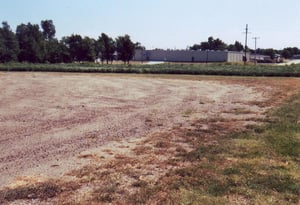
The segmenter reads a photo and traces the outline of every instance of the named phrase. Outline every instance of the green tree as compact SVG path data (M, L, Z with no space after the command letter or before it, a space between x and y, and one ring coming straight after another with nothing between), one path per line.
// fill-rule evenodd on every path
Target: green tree
M145 50L146 49L145 46L143 46L140 42L136 42L135 45L135 49Z
M214 46L215 48L214 43L214 38L211 36L209 37L207 42L210 50L214 50Z
M199 50L201 49L201 45L199 44L195 44L188 49L192 50L196 50L194 51Z
M112 62L114 57L114 53L116 50L116 48L114 40L110 37L104 33L102 33L97 42L97 45L98 49L96 49L99 53L102 63L105 59L106 60L106 64L107 62L107 65L110 60Z
M68 50L70 55L70 59L73 61L82 61L83 59L82 41L82 37L80 35L76 35L72 34L71 36L67 37L63 37L62 41L63 45L65 45Z
M60 62L69 63L71 63L73 60L71 56L70 51L66 44L65 44L62 39L59 43L59 50Z
M210 46L211 50L224 50L228 47L227 46L223 41L218 38L217 39L213 39L213 37L210 37L208 41L208 42Z
M227 49L227 45L221 40L219 38L215 39L211 36L208 39L208 41L204 41L199 44L194 44L191 48L190 46L190 50L223 50Z
M282 57L287 58L285 59L289 59L292 58L293 54L292 53L289 49L283 49L283 51L281 53Z
M42 20L41 23L43 37L44 51L44 62L57 63L58 63L62 62L61 53L59 42L55 37L56 30L52 20Z
M43 30L43 35L46 40L50 40L54 38L55 36L56 30L52 20L43 20L45 21L41 21L41 26Z
M71 61L93 61L95 58L95 40L88 37L83 38L79 35L76 34L75 36L74 34L68 37L63 37L62 41L61 42L68 50L70 57Z
M17 61L17 57L19 52L19 47L17 39L14 33L12 32L10 27L7 22L2 22L2 28L0 28L0 62L4 63L6 62L13 61Z
M235 44L234 44L237 52L238 50L239 52L244 50L244 47L242 43L237 41L235 41Z
M264 55L270 56L271 59L274 59L275 57L276 52L273 48L269 48L267 49L258 49L259 52L257 53Z
M131 40L129 35L124 35L126 36L119 36L116 40L116 48L118 55L118 59L122 60L125 64L127 62L129 65L129 61L133 58L135 51L135 45Z
M243 51L244 47L243 46L240 42L236 41L234 42L236 43L228 45L227 49L230 51L239 51L237 52Z
M283 57L288 59L294 57L292 56L296 55L300 54L300 52L299 48L295 47L286 47L288 48L284 48L281 52L281 54Z
M82 55L81 59L84 61L94 61L96 56L95 49L95 40L91 38L87 37L86 37L82 39L82 45L81 47L82 51Z
M104 52L104 48L103 48L104 46L101 40L100 41L100 36L97 41L95 43L95 47L96 57L101 59L102 65L105 59L105 56L103 50Z
M19 61L26 61L34 63L39 62L43 62L44 58L44 49L45 51L43 40L44 40L42 32L39 29L39 25L28 23L27 25L23 24L17 26L16 33L16 34L19 44L20 51L18 57Z
M68 50L65 48L64 50L64 46L56 39L50 39L52 40L45 41L45 62L54 63L69 62L69 60L64 60L67 58L64 58L64 52L64 51ZM68 51L67 53L66 51L67 55L69 55Z
M212 50L212 48L209 42L201 42L200 45L200 49L203 50Z

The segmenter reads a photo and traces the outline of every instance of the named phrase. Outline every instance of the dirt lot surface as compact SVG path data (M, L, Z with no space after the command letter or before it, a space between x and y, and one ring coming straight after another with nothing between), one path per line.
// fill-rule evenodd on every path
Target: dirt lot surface
M224 129L233 130L240 129L264 117L266 111L292 94L299 83L299 79L232 78L173 76L146 76L124 75L81 74L46 73L0 73L0 189L8 186L14 187L29 183L44 181L50 179L62 179L70 181L83 177L82 168L101 164L103 169L112 168L116 170L122 166L115 163L130 159L126 166L133 166L137 169L144 170L137 175L144 180L155 181L175 165L166 165L166 161L170 159L178 146L187 151L193 149L185 144L180 137L174 139L174 129L179 127L189 129L195 120L200 120L204 122L217 119L225 119L231 123L226 125ZM85 198L91 187L82 186L75 196ZM177 142L174 146L169 146L169 151L163 151L159 148L165 147L162 135L169 142ZM203 123L201 129L205 130L212 129L207 123ZM124 186L133 180L123 179Z

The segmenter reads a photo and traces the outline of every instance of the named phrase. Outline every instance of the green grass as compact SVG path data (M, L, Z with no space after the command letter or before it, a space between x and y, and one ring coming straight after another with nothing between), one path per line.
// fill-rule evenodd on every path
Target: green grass
M192 166L178 169L168 173L162 181L168 186L164 190L169 193L170 200L174 202L181 202L178 204L231 204L235 202L247 204L299 204L300 200L300 109L300 93L293 97L286 103L276 110L271 111L269 118L263 125L249 125L247 130L239 133L228 134L224 136L216 136L217 143L213 145L209 144L206 145L202 143L200 137L198 148L182 155L182 160L191 162ZM194 135L190 129L186 134L190 138ZM195 132L194 139L198 138L199 133Z
M268 149L274 151L278 155L284 157L288 157L296 160L300 160L300 93L294 97L290 101L274 112L273 116L273 120L269 123L265 124L264 126L260 126L254 127L254 132L248 137L252 138L258 142L265 144Z
M217 75L240 76L289 76L300 77L300 65L279 66L269 65L247 65L227 63L201 64L190 64L186 63L182 64L178 63L167 63L154 65L140 64L125 65L121 64L107 64L83 63L61 64L40 64L18 63L9 63L5 64L0 64L0 71L24 71L57 72L88 72L111 73L127 73L160 74L179 74L202 75Z

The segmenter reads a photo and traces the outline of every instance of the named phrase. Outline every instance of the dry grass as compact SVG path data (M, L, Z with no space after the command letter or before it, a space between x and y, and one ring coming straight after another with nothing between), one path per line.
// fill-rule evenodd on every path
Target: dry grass
M78 183L72 182L66 182L55 180L44 181L46 182L31 183L11 188L7 188L0 191L0 202L2 203L9 202L17 200L27 200L38 199L42 201L46 200L50 198L53 198L63 193L65 194L70 193L76 190L80 187Z
M195 120L188 129L180 126L174 126L172 130L164 132L158 132L140 141L133 146L119 144L120 150L116 151L112 148L96 154L83 154L78 157L93 159L93 163L82 168L69 173L74 179L72 183L50 181L8 189L0 192L0 203L13 201L17 199L38 199L42 202L46 200L52 200L58 204L211 204L299 204L300 187L299 164L299 132L300 94L287 104L271 114L265 119L257 118L251 118L247 120L264 123L260 125L249 125L242 129L236 125L240 121L219 117ZM230 110L237 115L249 114L250 110L238 109ZM284 99L292 93L279 93ZM194 111L186 113L189 117ZM278 101L269 102L275 105ZM111 157L103 157L107 153ZM266 106L262 102L259 106ZM151 119L145 121L150 123Z

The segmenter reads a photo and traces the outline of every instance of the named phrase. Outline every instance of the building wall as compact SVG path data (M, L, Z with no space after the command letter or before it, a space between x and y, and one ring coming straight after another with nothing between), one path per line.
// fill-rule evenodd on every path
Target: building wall
M243 53L239 52L217 51L203 51L181 50L162 50L159 49L155 50L136 50L134 60L139 61L156 61L179 62L242 62L243 58Z

